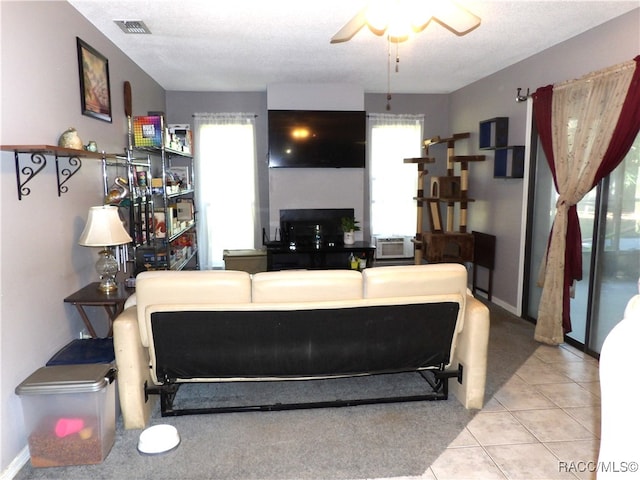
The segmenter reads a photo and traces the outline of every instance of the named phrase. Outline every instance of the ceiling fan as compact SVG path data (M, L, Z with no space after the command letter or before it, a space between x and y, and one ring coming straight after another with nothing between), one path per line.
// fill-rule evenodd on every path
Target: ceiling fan
M338 43L345 42L351 39L366 25L377 36L387 33L390 41L398 43L407 40L412 32L420 32L426 28L431 21L435 21L458 36L466 35L480 25L481 19L463 7L451 0L372 0L338 31L331 39L331 43Z

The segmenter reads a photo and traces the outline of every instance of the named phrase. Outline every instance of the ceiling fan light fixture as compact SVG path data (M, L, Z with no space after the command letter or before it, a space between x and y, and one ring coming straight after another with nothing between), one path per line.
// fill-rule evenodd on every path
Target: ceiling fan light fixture
M447 1L433 2L433 19L456 35L462 36L470 32L479 26L481 22L480 18L455 2L451 0Z
M412 30L416 33L423 31L433 19L434 11L433 5L440 3L438 0L434 0L418 1L414 0L411 4L411 11L410 22Z
M407 40L413 32L412 23L412 11L408 8L411 4L405 3L403 4L399 4L397 9L392 12L392 15L387 28L387 33L392 42L398 43Z
M348 41L352 38L366 25L373 34L380 36L386 34L391 41L397 43L407 40L413 32L422 32L433 20L456 35L461 36L465 35L479 26L481 22L480 18L452 0L370 0L369 4L362 9L331 38L331 43L339 43Z
M365 20L367 25L372 32L380 37L385 32L389 24L389 19L392 11L391 2L380 0L373 0L366 9L365 16Z
M367 25L374 34L381 36L386 33L392 42L398 43L407 40L413 31L412 19L415 13L414 8L421 3L414 0L373 0L367 8L365 16Z

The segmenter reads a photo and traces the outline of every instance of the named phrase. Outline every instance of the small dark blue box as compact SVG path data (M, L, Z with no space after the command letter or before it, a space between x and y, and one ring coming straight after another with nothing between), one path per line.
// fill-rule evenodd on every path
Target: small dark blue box
M479 122L479 149L491 149L507 147L508 143L508 131L509 117L497 117L492 119L486 120Z
M113 363L115 360L115 356L113 344L113 338L109 337L107 338L79 339L74 340L65 346L54 355L45 366L88 364Z

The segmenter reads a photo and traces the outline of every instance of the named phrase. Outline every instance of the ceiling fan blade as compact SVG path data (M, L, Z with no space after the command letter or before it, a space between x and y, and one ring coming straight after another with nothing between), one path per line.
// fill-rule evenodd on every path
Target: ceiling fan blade
M364 9L359 12L340 29L331 39L330 43L339 43L348 41L352 38L365 26L366 22L365 13L367 9Z
M481 22L480 18L463 7L452 1L434 2L433 19L456 35L461 36L465 35L479 26Z

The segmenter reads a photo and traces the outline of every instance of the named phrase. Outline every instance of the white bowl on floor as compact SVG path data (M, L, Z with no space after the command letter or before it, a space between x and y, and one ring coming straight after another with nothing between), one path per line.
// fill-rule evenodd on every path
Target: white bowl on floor
M146 454L157 454L167 452L177 447L180 442L180 437L177 430L173 425L161 424L146 428L140 435L137 448L139 452Z

